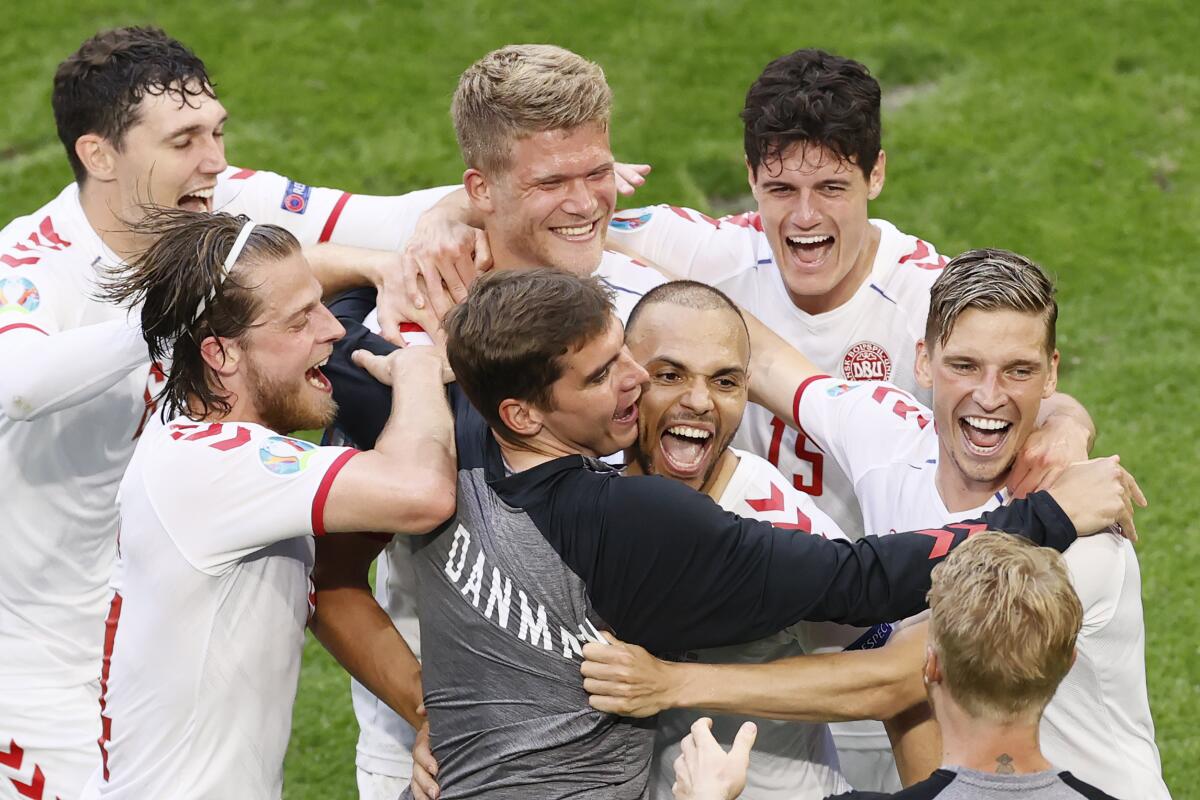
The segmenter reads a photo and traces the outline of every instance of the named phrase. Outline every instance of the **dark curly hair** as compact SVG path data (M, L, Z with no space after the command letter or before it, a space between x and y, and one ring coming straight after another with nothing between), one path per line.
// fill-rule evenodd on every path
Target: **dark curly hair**
M744 144L747 160L756 175L758 168L780 160L785 152L795 143L816 144L825 147L841 158L853 162L868 179L877 159L881 144L880 86L862 63L815 49L802 49L773 60L750 87L741 116L744 123Z
M79 137L91 133L102 136L120 150L124 135L138 120L138 104L144 96L168 93L183 105L200 96L215 98L214 89L203 62L190 50L157 27L124 27L99 32L84 42L77 51L62 62L55 73L52 102L58 133L77 181L82 184L88 175L75 150L75 144Z
M141 306L141 327L152 360L170 360L170 368L162 394L164 414L190 411L202 417L214 412L227 415L231 407L219 378L206 365L199 346L209 336L239 339L253 327L262 303L247 275L250 266L279 261L300 250L298 241L285 229L271 225L255 225L227 278L222 281L223 265L248 217L218 213L206 213L159 207L147 207L144 219L129 224L131 230L154 240L139 256L108 271L101 289L102 299L118 305ZM195 315L202 299L207 302L202 313Z

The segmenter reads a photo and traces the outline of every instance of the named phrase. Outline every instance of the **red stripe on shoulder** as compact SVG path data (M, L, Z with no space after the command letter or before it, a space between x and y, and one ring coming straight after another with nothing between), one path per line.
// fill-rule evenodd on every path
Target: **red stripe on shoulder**
M343 192L336 202L319 236L318 243L328 242L331 237L338 220L346 204L352 195L350 192Z
M15 329L31 329L43 334L44 335L49 335L48 333L37 326L29 323L15 323L6 326L0 327L0 334Z
M242 169L228 177L231 180L244 180L256 174L256 170L252 169Z
M817 374L809 377L800 384L795 393L793 403L793 419L797 426L802 429L799 414L800 406L804 392L813 382L832 377L824 374Z
M312 527L314 536L321 536L326 533L324 518L325 506L335 478L348 461L361 451L350 449L338 456L332 463L323 476L313 500L312 511Z

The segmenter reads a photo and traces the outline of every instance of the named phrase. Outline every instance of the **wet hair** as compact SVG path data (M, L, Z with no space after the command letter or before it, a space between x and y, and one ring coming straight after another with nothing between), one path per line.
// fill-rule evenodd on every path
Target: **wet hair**
M754 175L761 166L772 172L792 145L824 147L841 159L853 162L868 180L881 149L881 88L866 67L859 62L815 49L802 49L771 61L749 88L741 116L744 126L745 155Z
M958 255L949 262L932 286L925 336L926 346L946 344L959 317L969 308L987 311L1008 310L1041 315L1046 323L1046 354L1053 354L1056 344L1056 323L1058 310L1053 282L1040 266L1024 256L1003 249L974 249Z
M226 414L232 409L219 378L205 363L200 345L209 336L238 340L249 331L262 308L249 272L254 265L279 261L301 250L297 239L285 229L271 225L255 225L229 274L222 280L225 261L248 217L187 211L173 208L149 208L143 220L130 224L130 231L155 238L153 244L126 264L110 270L103 281L103 299L119 304L141 305L141 326L152 360L170 360L170 367L162 393L163 412L185 412L198 417L213 413ZM197 314L202 301L205 308Z
M99 32L87 40L58 66L54 79L52 103L59 137L64 146L77 182L82 185L87 178L87 171L75 150L76 140L89 133L101 136L121 151L126 132L139 121L139 104L144 97L168 94L182 105L202 96L215 98L213 84L202 61L190 50L157 27L124 27Z
M1020 537L991 531L972 536L933 569L928 601L931 609L930 642L939 659L945 687L953 698L970 716L1002 722L1036 720L1073 664L1076 639L1082 623L1082 605L1073 588L1062 555L1048 548L1041 548Z
M667 303L697 310L728 310L735 314L741 323L746 335L747 346L749 346L749 333L742 311L726 294L714 287L691 280L678 280L664 283L655 287L642 296L631 311L625 326L627 334L635 330L636 324L642 312L653 305Z
M474 282L465 301L451 310L443 321L447 336L447 354L458 383L470 401L497 434L514 443L520 439L503 421L498 410L501 402L507 399L526 401L542 409L553 409L552 386L563 374L565 356L603 334L613 321L610 293L596 277L581 278L565 271L543 268L492 271Z
M473 64L462 74L452 102L451 112L460 149L466 166L486 172L504 172L510 167L512 145L517 140L540 132L558 130L569 131L589 123L597 123L607 130L611 107L611 91L599 66L568 50L551 45L524 44L507 46L489 53Z

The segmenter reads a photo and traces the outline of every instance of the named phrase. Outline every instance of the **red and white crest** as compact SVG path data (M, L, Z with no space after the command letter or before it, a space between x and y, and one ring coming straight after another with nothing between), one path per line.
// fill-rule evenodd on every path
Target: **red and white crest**
M884 348L877 344L867 341L862 341L851 346L843 357L842 368L843 376L850 380L888 381L891 377L892 369L892 360Z

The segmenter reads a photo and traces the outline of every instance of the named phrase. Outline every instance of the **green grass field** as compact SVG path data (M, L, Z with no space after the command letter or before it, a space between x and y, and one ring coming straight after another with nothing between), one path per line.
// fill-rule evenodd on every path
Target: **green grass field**
M226 138L231 162L285 173L305 182L371 193L391 193L458 180L462 170L447 114L458 72L489 49L514 41L553 41L602 63L615 92L614 146L620 158L653 162L656 171L638 201L667 201L723 211L747 205L738 113L746 88L768 59L800 46L820 46L865 61L884 84L889 184L872 212L935 243L943 254L983 245L1010 247L1038 259L1061 279L1063 387L1085 403L1101 428L1096 454L1120 453L1152 500L1139 519L1150 692L1166 778L1176 798L1200 797L1200 646L1200 499L1198 367L1200 274L1200 151L1193 132L1200 123L1200 16L1185 2L960 3L944 0L880 3L710 2L573 5L541 2L386 3L226 0L197 4L53 1L9 7L1 43L0 220L34 209L71 179L49 109L50 78L57 63L100 26L154 22L190 44L207 62L231 115ZM289 800L353 797L355 728L344 672L310 641L296 708L285 795Z

